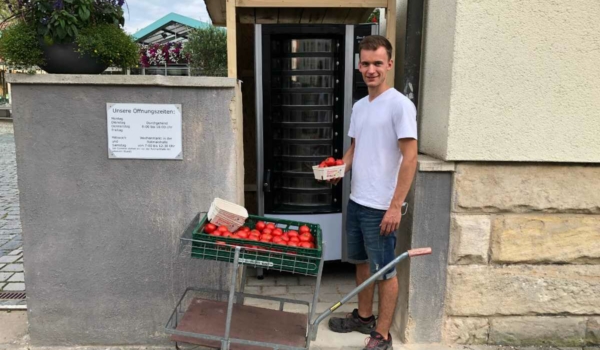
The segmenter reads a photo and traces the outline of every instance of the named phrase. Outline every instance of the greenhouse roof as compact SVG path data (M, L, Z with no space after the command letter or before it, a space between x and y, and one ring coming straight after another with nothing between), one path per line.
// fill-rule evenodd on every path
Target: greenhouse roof
M172 42L186 41L188 37L187 36L192 29L209 27L210 24L188 17L174 13L170 13L144 28L133 34L134 39L139 43L148 44Z

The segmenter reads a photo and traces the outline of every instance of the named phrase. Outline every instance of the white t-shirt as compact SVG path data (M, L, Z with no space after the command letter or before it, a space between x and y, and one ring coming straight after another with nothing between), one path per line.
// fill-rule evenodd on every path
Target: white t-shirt
M370 102L368 95L354 104L348 136L355 138L355 149L352 164L352 174L350 199L361 205L376 209L385 210L389 208L396 187L398 174L402 159L402 154L399 148L398 140L404 138L417 139L416 109L413 103L405 96L392 87Z

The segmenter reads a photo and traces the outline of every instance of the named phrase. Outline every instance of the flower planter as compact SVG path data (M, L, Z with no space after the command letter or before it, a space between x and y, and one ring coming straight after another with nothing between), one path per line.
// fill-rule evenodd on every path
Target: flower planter
M73 43L47 45L42 39L41 46L44 56L45 63L39 67L48 73L59 74L99 74L108 68L108 65L103 63L98 59L88 54L82 54L77 51L77 44Z

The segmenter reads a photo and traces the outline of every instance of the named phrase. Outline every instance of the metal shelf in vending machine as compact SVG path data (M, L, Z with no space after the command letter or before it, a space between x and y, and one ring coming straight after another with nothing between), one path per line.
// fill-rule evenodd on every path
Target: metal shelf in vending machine
M322 227L324 238L329 248L324 260L343 260L343 230L344 214L350 191L350 177L346 177L336 186L315 180L312 167L328 157L342 158L344 152L351 144L347 135L353 103L368 94L358 69L358 44L366 36L378 33L379 28L376 24L354 25L274 25L256 25L255 36L255 55L257 123L257 158L258 202L259 214L291 220L304 220L317 223Z

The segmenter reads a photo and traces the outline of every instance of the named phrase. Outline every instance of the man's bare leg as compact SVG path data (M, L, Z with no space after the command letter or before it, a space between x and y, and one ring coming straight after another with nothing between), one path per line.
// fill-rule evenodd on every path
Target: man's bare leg
M376 331L380 334L387 340L388 338L389 330L391 326L394 315L398 297L398 284L397 277L395 276L387 280L379 281L379 314L377 322ZM359 308L360 306L360 294L359 296Z
M371 284L358 294L358 312L360 317L367 318L373 315L373 306L374 288L374 284ZM357 286L361 284L365 281L370 277L370 267L369 263L365 263L361 264L356 264L356 280Z

